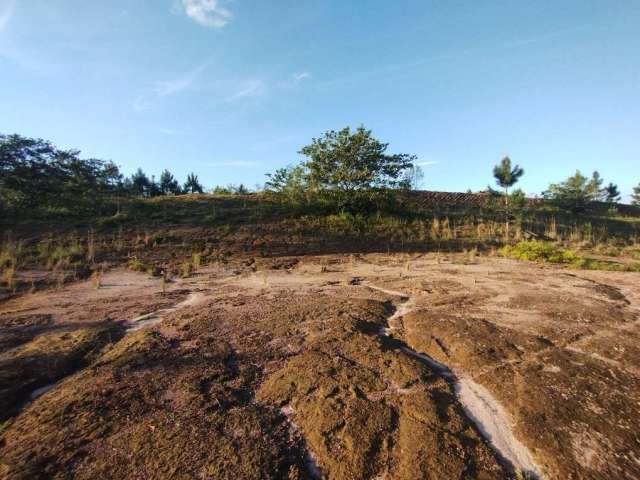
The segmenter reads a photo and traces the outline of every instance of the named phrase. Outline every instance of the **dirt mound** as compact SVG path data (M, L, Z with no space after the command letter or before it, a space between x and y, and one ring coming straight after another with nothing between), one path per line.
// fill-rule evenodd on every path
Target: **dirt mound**
M50 384L89 364L105 346L121 338L124 332L122 326L113 322L102 322L85 328L75 329L59 329L38 335L31 341L0 354L0 421L16 414L23 403L27 401L33 392Z

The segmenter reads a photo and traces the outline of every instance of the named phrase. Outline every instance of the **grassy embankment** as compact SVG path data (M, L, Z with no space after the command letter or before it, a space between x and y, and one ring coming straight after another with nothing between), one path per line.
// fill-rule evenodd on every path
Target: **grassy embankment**
M382 212L362 214L336 213L327 208L302 202L292 203L277 196L264 194L238 195L190 195L124 201L101 216L63 215L5 219L2 224L3 240L0 256L2 284L6 292L32 289L94 275L98 283L101 271L114 265L128 264L132 269L158 274L164 268L172 275L188 276L204 264L247 260L254 256L286 256L308 254L370 252L458 252L475 250L495 253L498 249L524 241L545 240L547 244L566 249L559 262L579 268L635 269L634 264L589 259L589 255L640 259L640 210L625 206L615 213L599 205L588 215L572 216L544 204L532 203L509 218L508 229L505 212L500 204L478 195L415 192L404 194ZM504 250L504 254L518 259L556 261L556 255L546 251L551 247L527 244L524 248Z

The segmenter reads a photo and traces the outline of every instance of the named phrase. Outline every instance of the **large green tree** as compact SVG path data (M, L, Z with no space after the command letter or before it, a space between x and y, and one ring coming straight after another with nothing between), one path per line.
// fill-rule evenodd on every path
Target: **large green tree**
M81 159L79 150L63 150L56 147L50 142L40 139L29 138L15 135L0 135L0 199L4 208L21 209L46 208L76 210L97 208L115 192L122 179L119 169L113 162L96 159Z
M371 131L361 126L353 132L347 127L339 131L328 131L322 137L313 139L311 144L304 147L299 152L309 159L302 164L304 171L304 183L307 190L323 204L333 209L352 211L356 213L381 208L391 199L391 190L406 186L405 172L412 167L416 157L408 154L387 154L388 144L374 138Z
M381 142L373 137L371 131L361 126L353 132L347 127L339 131L328 131L322 137L313 139L311 144L301 149L300 153L308 157L305 166L308 170L308 179L312 188L338 190L345 192L350 192L383 188L394 188L401 185L401 177L404 171L412 167L416 157L408 154L387 154L388 144Z

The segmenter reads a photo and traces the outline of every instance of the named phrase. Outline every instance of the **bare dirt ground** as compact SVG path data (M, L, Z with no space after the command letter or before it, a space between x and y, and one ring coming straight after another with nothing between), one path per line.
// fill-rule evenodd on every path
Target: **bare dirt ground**
M392 256L373 254L361 256L324 256L253 260L236 269L207 266L190 278L169 283L163 296L160 280L121 269L105 274L98 289L92 280L19 297L0 304L0 412L7 421L0 437L0 475L4 478L173 478L488 479L513 478L515 467L532 476L551 479L640 479L640 274L572 271L483 257Z

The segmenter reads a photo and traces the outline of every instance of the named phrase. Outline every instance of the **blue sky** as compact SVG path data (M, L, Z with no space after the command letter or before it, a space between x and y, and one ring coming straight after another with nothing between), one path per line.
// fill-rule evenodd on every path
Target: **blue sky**
M250 186L264 182L264 173L301 159L296 151L326 130L363 124L390 145L390 151L416 154L424 165L424 188L455 191L478 190L492 182L491 168L506 153L527 171L520 184L528 193L539 193L552 181L562 180L578 168L587 173L597 168L606 179L618 183L626 195L640 180L640 3L636 0L269 0L0 0L0 132L47 138L60 146L80 148L84 155L115 160L127 174L139 166L151 175L167 167L181 179L194 170L206 186L241 182Z

